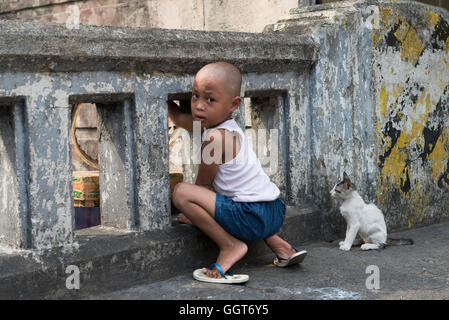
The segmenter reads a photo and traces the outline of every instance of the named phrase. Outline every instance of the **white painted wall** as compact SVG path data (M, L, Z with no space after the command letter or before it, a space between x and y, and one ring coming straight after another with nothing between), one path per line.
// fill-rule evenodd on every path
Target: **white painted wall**
M290 9L298 6L298 0L132 0L128 1L122 0L88 0L71 2L62 0L48 0L44 1L25 0L18 2L13 2L0 4L0 18L4 17L16 19L64 23L73 21L75 11L79 11L79 21L83 24L142 27L222 31L262 32L265 25L273 23L279 18L287 15Z

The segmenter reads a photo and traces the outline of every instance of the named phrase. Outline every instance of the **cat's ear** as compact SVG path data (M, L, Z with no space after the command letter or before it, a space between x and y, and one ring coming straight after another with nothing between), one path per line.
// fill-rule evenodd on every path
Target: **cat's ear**
M345 171L343 174L343 182L345 182L347 186L348 189L352 187L352 183L349 177L346 173Z

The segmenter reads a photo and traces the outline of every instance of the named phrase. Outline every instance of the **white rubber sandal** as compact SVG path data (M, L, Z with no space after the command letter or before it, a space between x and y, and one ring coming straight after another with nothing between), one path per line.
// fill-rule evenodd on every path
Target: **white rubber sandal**
M296 251L297 252L292 255L288 258L288 259L277 256L273 263L277 266L280 267L286 267L290 265L298 264L302 262L307 254L307 251L305 250L298 251L297 249L292 246L292 249Z
M207 269L210 270L215 266L220 274L222 278L212 278L205 275L202 269L197 269L193 272L193 276L195 280L212 283L231 284L239 284L247 282L249 280L249 276L247 275L242 274L236 275L232 274L232 272L228 271L229 272L225 275L220 265L216 263L214 263Z

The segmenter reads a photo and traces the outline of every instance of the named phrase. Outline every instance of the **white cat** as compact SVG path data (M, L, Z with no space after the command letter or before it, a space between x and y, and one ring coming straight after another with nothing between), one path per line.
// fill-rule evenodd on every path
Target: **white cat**
M336 184L331 191L331 196L337 198L344 200L340 207L340 211L347 223L346 238L339 243L339 249L346 251L350 250L357 235L358 234L362 241L361 249L366 250L383 248L387 245L408 244L413 244L413 240L409 239L389 239L387 244L387 229L382 211L374 204L366 204L357 191L345 171L342 182Z

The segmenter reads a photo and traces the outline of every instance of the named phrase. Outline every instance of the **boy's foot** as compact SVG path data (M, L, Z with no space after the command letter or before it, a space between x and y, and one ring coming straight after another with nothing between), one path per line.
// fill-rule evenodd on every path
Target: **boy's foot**
M205 276L204 268L195 270L193 274L194 279L205 282L215 283L232 284L240 284L248 281L250 276L242 274L236 275L229 271L225 274L222 270L221 265L215 263L205 270L210 270L213 266L218 270L221 276L220 278L213 278Z
M193 224L184 214L180 213L177 217L178 222L190 225L194 225Z
M277 255L275 261L274 259L274 264L279 267L284 267L295 264L298 264L302 262L307 254L307 250L298 250L293 247L290 248L295 252L287 258L282 258L281 256Z
M286 258L290 257L299 251L295 250L290 244L286 247L275 248L274 252L277 257L281 257Z
M283 267L294 264L301 263L306 255L307 253L305 250L299 251L286 241L281 238L277 234L264 239L265 242L270 248L277 257L274 261L275 266Z
M223 273L225 273L238 261L246 254L248 249L247 245L243 241L237 240L234 244L227 248L221 249L219 255L217 259L217 263L221 266ZM203 268L202 270L204 274L208 277L213 278L223 278L215 266L211 269Z

